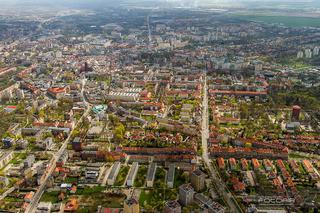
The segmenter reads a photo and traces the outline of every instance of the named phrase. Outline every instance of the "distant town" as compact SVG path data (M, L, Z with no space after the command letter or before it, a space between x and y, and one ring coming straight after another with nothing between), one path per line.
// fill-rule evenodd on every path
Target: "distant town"
M271 23L239 14L235 11L177 8L165 9L121 7L96 10L71 10L54 15L43 12L0 17L0 212L68 212L127 213L150 212L178 213L183 212L236 213L292 213L317 213L320 206L320 24L294 26L283 23Z

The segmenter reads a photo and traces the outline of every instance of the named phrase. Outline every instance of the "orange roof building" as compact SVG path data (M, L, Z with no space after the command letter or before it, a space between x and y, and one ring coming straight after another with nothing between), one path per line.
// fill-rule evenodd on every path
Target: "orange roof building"
M66 203L64 211L67 212L73 212L77 211L77 210L79 207L78 201L74 198L70 200Z
M302 161L303 166L304 168L309 174L314 172L314 169L312 163L310 161L305 159L305 160Z
M260 168L260 161L259 163L258 159L254 159L256 158L252 159L252 164L254 169L257 170Z
M220 158L217 158L217 162L219 169L225 169L225 163L223 158L222 157L218 157Z

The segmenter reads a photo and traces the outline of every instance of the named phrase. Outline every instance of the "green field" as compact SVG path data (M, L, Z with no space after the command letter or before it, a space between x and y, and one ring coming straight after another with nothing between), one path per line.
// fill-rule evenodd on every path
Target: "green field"
M154 189L152 190L143 190L140 195L139 201L141 206L143 206L147 212L154 212L154 209L161 210L162 210L163 204L166 200L173 200L177 199L177 190L173 189Z
M175 188L177 188L181 185L185 184L189 182L189 178L188 174L184 173L185 172L181 169L175 169L174 185Z
M135 179L134 186L136 187L140 187L144 186L146 179L147 172L148 168L145 166L140 166L138 170L137 175Z
M58 195L59 197L59 191L53 191L51 192L45 192L42 196L40 201L42 202L46 202L57 203L59 202Z
M130 168L129 166L122 166L120 169L120 170L115 182L115 186L122 186L124 184L125 180Z
M249 21L260 22L264 22L270 24L282 24L289 27L320 27L320 18L303 17L291 16L285 16L265 15L259 15L261 14L253 15L245 15L239 14L233 16L236 17L236 18Z
M165 188L166 186L165 182L166 176L166 171L162 168L158 167L156 171L155 176L154 186L157 186L159 188Z

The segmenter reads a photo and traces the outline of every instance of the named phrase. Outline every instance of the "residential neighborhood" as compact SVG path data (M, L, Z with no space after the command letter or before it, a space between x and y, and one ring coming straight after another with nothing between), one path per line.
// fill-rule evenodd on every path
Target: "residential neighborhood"
M320 53L320 26L292 26L277 22L255 21L238 14L252 13L252 9L222 7L209 9L193 3L198 1L168 1L155 7L149 7L142 4L121 3L118 7L95 8L80 6L76 8L43 8L39 6L31 11L22 11L12 14L0 9L0 132L0 212L99 212L122 212L127 213L150 212L179 213L184 212L237 213L276 212L317 213L320 207ZM313 10L308 12L306 19L315 16ZM281 8L275 12L283 11L292 15L292 11ZM260 13L270 13L269 9L262 7Z

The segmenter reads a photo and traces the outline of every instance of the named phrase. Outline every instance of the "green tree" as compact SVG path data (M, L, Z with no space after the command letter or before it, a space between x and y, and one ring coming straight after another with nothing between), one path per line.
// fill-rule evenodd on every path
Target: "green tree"
M123 140L125 132L125 128L123 124L122 123L118 123L118 124L115 129L114 132L114 138L116 142L119 142Z

